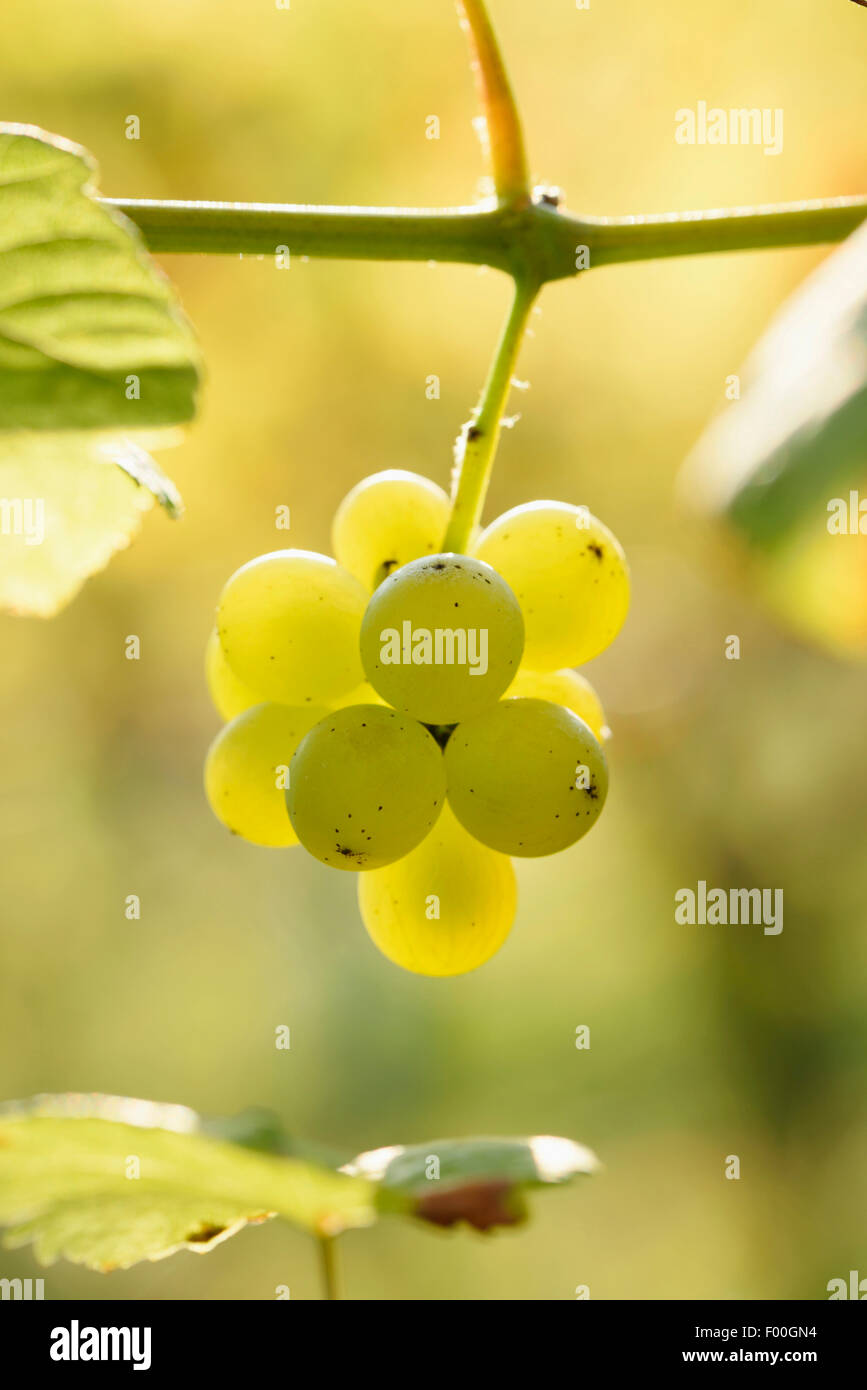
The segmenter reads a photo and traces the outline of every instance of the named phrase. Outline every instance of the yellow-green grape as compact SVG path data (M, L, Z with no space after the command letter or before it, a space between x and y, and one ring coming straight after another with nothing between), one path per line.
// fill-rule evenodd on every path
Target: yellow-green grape
M367 678L382 697L394 707L428 724L448 724L463 720L494 704L517 673L523 648L523 619L513 592L493 569L480 561L460 554L440 554L411 562L389 576L373 594L364 616L361 632L361 654Z
M291 759L300 741L314 723L327 712L315 706L296 707L265 702L252 707L235 718L221 730L211 745L205 762L205 790L211 808L219 820L234 833L257 845L276 848L294 845L298 841L286 809L285 791Z
M601 746L586 723L568 709L543 699L507 699L486 713L457 727L446 744L445 757L449 804L465 828L486 845L505 854L533 857L560 852L586 834L598 818L605 800L608 784L607 764Z
M217 617L218 636L229 664L240 680L269 700L291 704L326 704L359 686L364 676L358 653L359 628L367 597L359 581L328 556L300 550L287 550L265 554L244 565L230 577L220 596Z
M581 665L599 654L614 640L625 620L629 603L629 571L623 551L615 536L585 508L549 501L537 501L508 510L484 530L472 552L495 568L512 588L522 608L526 629L524 661L528 669L544 671Z
M263 700L261 694L256 694L239 679L229 665L221 646L217 631L213 630L208 639L205 658L206 680L212 701L217 711L226 722Z
M262 701L261 695L253 692L237 677L229 665L221 646L217 632L213 630L209 638L206 649L206 679L213 704L222 718L227 721ZM385 703L369 683L363 682L347 694L328 702L327 708L335 709L363 703Z
M332 546L338 562L357 577L369 591L374 589L388 574L417 557L439 551L448 522L450 503L445 492L430 480L414 473L400 470L386 470L366 478L346 495L335 514L332 529Z
M360 911L369 936L384 955L408 971L431 976L453 976L475 969L493 956L507 938L515 916L517 893L514 869L508 857L491 850L469 835L446 806L432 831L416 849L395 863L360 876L358 888Z
M546 700L564 706L585 721L601 744L611 736L600 699L592 685L581 673L569 669L552 672L533 672L522 668L502 698L534 698Z
M286 802L297 837L309 852L330 867L351 870L368 870L391 862L410 852L426 835L440 814L445 798L445 773L441 751L430 733L417 722L382 705L357 705L328 713L301 742L291 762Z

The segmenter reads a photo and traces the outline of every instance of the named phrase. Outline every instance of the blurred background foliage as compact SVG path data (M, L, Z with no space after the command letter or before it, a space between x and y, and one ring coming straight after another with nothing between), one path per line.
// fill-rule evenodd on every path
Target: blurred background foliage
M492 964L450 983L405 975L376 953L357 918L354 876L331 873L297 851L269 852L229 839L208 811L201 789L202 756L218 725L203 686L202 653L220 584L251 555L284 544L327 550L330 518L345 490L374 469L408 466L447 484L452 438L474 402L507 298L501 276L457 267L373 265L165 257L210 364L202 417L181 448L161 457L188 504L181 524L150 516L139 541L52 623L0 618L1 915L0 1095L94 1089L182 1102L212 1114L271 1105L295 1132L351 1150L464 1133L562 1132L592 1145L607 1166L603 1177L537 1201L531 1227L490 1240L383 1226L345 1239L349 1294L377 1299L569 1299L585 1283L594 1298L824 1298L827 1281L864 1263L865 854L864 676L777 631L731 573L715 567L703 529L676 508L675 472L770 315L825 251L748 253L610 269L546 290L520 363L519 426L505 434L486 515L539 495L587 504L620 535L635 568L634 611L615 649L590 667L614 728L610 807L589 842L519 869L521 904L512 937ZM2 118L36 123L91 148L109 195L428 205L471 201L482 169L463 42L449 0L251 3L27 0L4 13ZM624 0L579 12L568 0L496 0L492 8L523 109L535 175L563 186L571 210L612 215L860 192L866 183L863 63L867 13L844 0L734 0L724 9ZM60 1265L46 1277L47 1297L270 1298L282 1283L297 1297L318 1296L309 1244L277 1225L247 1232L200 1260L190 1255L105 1278ZM784 888L785 931L675 925L674 892L703 878L711 885ZM676 145L673 112L703 99L710 105L784 108L785 151ZM28 1253L4 1254L3 1275L35 1273ZM292 533L274 531L275 507L289 504ZM291 1052L274 1050L274 1028L291 1025ZM723 1179L727 1154L741 1156L741 1181ZM141 636L141 661L124 660L124 638ZM741 636L741 661L724 659L727 635ZM127 115L141 117L141 140L124 139ZM141 895L141 921L123 915L130 893ZM574 1047L579 1024L591 1026L591 1050ZM424 139L429 114L441 118L440 141ZM425 398L428 375L440 376L441 399Z

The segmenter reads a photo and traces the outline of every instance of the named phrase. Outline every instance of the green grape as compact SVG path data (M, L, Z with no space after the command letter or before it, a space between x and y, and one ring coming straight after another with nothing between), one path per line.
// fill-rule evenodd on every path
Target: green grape
M286 810L285 790L290 762L301 739L327 711L313 706L296 707L272 703L261 703L240 714L222 729L211 745L205 762L205 790L211 808L218 819L234 833L255 844L270 847L283 847L296 844L298 840Z
M359 906L366 929L376 946L387 958L411 972L432 976L453 976L475 969L493 956L508 936L515 914L517 895L514 869L509 858L486 847L466 832L446 806L433 829L416 849L397 862L360 876L358 886Z
M564 706L583 719L601 743L608 739L611 735L600 699L589 681L579 672L569 669L552 672L531 672L522 668L502 698L533 698L546 700Z
M262 696L253 692L236 676L225 657L217 631L213 630L208 639L205 658L206 680L212 701L217 711L226 722L262 700Z
M483 843L503 853L531 857L546 855L565 849L589 831L602 810L608 787L607 765L602 748L588 726L569 709L542 699L508 699L474 720L457 726L445 749L449 804L465 828Z
M298 705L308 703L325 704L347 693L364 680L358 650L360 624L367 598L358 580L326 556L297 549L267 553L244 565L230 577L219 598L217 624L220 641L228 663L240 680L269 700Z
M445 492L436 484L420 475L400 470L387 470L368 477L352 489L342 501L335 515L332 528L332 547L338 562L358 578L370 592L390 573L421 555L438 552L448 523L449 501Z
M424 726L382 705L367 704L349 707L329 713L304 737L292 759L286 801L295 833L308 851L330 867L351 870L373 869L406 855L424 838L438 817L445 798L445 771L439 747Z
M518 603L508 586L488 565L463 555L442 554L415 560L396 571L380 585L369 602L361 628L361 655L368 681L392 706L428 724L449 724L468 718L494 704L517 672L523 648L523 621Z
M614 639L625 621L629 603L629 573L622 547L610 531L584 508L553 501L538 501L513 508L499 517L481 534L472 552L497 570L516 593L526 623L525 664L532 670L544 671L584 664L605 649Z

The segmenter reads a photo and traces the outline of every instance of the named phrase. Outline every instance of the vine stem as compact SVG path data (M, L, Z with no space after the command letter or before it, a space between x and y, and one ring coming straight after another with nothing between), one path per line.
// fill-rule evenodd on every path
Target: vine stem
M511 306L473 419L464 426L456 446L456 464L451 514L443 544L443 551L461 553L467 549L481 516L514 370L530 311L540 288L540 281L534 280L515 280Z
M575 218L532 190L520 117L497 39L483 0L456 0L461 23L468 35L484 119L496 202L475 207L433 209L316 207L292 205L167 202L105 199L105 205L136 222L151 250L279 255L283 265L294 255L386 260L439 260L491 266L510 273L515 287L512 303L475 413L456 443L451 512L443 544L444 551L463 552L468 548L482 512L514 369L532 305L544 283L577 275L580 269L619 262L762 247L804 245L843 239L867 216L867 197L838 198L778 206L616 218ZM326 1298L336 1298L333 1239L319 1238Z
M319 1235L316 1240L320 1255L320 1266L325 1300L340 1300L338 1273L338 1266L336 1237L324 1235Z
M859 195L801 201L797 203L633 216L619 219L592 218L585 221L592 266L703 253L802 246L844 240L867 216L867 197Z
M509 269L510 258L502 214L493 204L434 209L325 206L295 204L133 199L101 199L104 206L122 214L138 226L150 250L156 253L231 254L274 256L280 247L288 248L291 257L310 257L390 261L447 261Z
M520 118L496 36L482 0L456 0L462 28L468 32L480 104L484 113L492 176L499 201L513 206L527 206L531 196L530 179Z
M103 205L126 216L138 226L151 252L273 255L287 246L291 257L300 256L387 261L439 261L489 266L521 279L529 263L541 283L577 275L576 247L588 246L590 268L613 263L718 252L813 245L841 241L867 219L867 196L853 196L749 208L642 215L612 219L577 217L536 201L523 209L486 205L436 209L314 207L301 205L102 199Z

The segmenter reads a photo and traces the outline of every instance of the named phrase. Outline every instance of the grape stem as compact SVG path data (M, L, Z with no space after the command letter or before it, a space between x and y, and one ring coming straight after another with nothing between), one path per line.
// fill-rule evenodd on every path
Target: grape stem
M530 311L540 288L538 280L515 280L512 302L478 405L471 420L465 424L456 443L452 509L442 550L460 553L468 549L481 516L515 366Z
M574 217L562 210L558 191L532 187L520 118L500 49L483 0L456 0L462 26L467 32L484 119L495 198L475 206L434 209L343 207L106 199L105 205L135 222L151 251L267 255L311 256L375 260L442 261L489 266L508 273L514 281L514 298L474 417L463 429L456 445L452 511L443 549L465 551L479 522L493 463L513 369L533 301L543 285L606 264L706 253L825 243L842 240L867 218L867 196L829 198L782 205L611 218Z
M340 1300L336 1238L332 1236L321 1235L316 1237L320 1258L320 1267L325 1300Z

